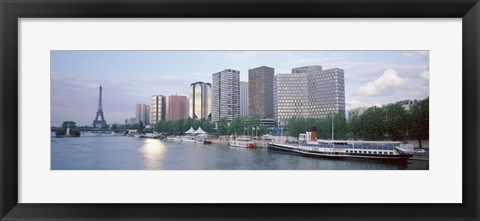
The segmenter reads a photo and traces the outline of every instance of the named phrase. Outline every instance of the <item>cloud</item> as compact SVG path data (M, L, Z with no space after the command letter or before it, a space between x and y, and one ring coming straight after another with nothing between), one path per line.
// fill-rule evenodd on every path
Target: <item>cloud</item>
M403 56L406 58L418 58L428 62L429 60L429 51L408 51L403 54Z
M386 91L387 89L394 88L404 85L409 80L406 78L399 77L397 71L391 68L385 71L380 77L374 80L359 88L359 92L365 95L377 95L382 92Z
M418 75L421 77L427 80L429 80L430 72L429 74L429 70L428 72L427 70L422 72Z

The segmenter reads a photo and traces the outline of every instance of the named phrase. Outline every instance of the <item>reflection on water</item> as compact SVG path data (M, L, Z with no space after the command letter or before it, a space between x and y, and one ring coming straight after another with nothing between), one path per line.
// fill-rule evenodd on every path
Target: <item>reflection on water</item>
M161 169L161 167L160 163L162 159L166 150L164 143L159 140L153 139L145 139L144 144L142 147L142 152L145 159L144 161L145 163L146 169Z
M265 148L249 149L211 144L207 145L194 143L176 142L170 142L153 139L147 139L119 136L95 136L75 138L57 138L52 135L51 142L51 170L143 170L147 169L160 170L401 170L405 169L414 170L428 170L428 162L420 161L410 161L406 164L398 164L364 160L332 159L308 157L290 153L269 150Z

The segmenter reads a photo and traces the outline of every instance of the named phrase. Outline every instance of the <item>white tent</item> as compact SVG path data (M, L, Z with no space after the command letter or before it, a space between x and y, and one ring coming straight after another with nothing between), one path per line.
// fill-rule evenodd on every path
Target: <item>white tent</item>
M195 131L192 126L188 131L184 132L187 134L193 134Z
M207 133L200 128L202 127L200 127L193 133L196 134L205 134Z

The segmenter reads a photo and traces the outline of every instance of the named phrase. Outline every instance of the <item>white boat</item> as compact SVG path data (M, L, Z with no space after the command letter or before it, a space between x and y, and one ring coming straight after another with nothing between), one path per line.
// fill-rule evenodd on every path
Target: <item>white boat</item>
M181 142L182 140L178 137L167 137L166 140L169 141Z
M193 142L191 143L195 142L194 138L192 137L182 137L181 140L183 142Z
M360 158L367 159L405 161L412 157L415 152L414 151L413 145L394 141L363 141L341 140L317 140L315 131L314 131L299 135L299 141L297 145L269 142L268 145L269 150L279 150L297 153L299 154L333 158Z
M252 142L250 138L244 137L238 137L240 138L232 139L230 140L229 145L232 146L239 147L252 148L256 148L256 144L253 142Z

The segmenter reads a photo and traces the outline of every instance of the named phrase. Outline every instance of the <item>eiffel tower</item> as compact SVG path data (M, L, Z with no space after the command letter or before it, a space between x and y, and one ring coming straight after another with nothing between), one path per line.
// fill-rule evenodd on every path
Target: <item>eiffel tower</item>
M102 87L100 84L99 91L99 101L98 108L95 119L93 122L93 127L95 128L98 126L103 127L101 126L106 126L107 124L104 118L103 112L102 101ZM99 120L99 116L100 118L102 120Z

